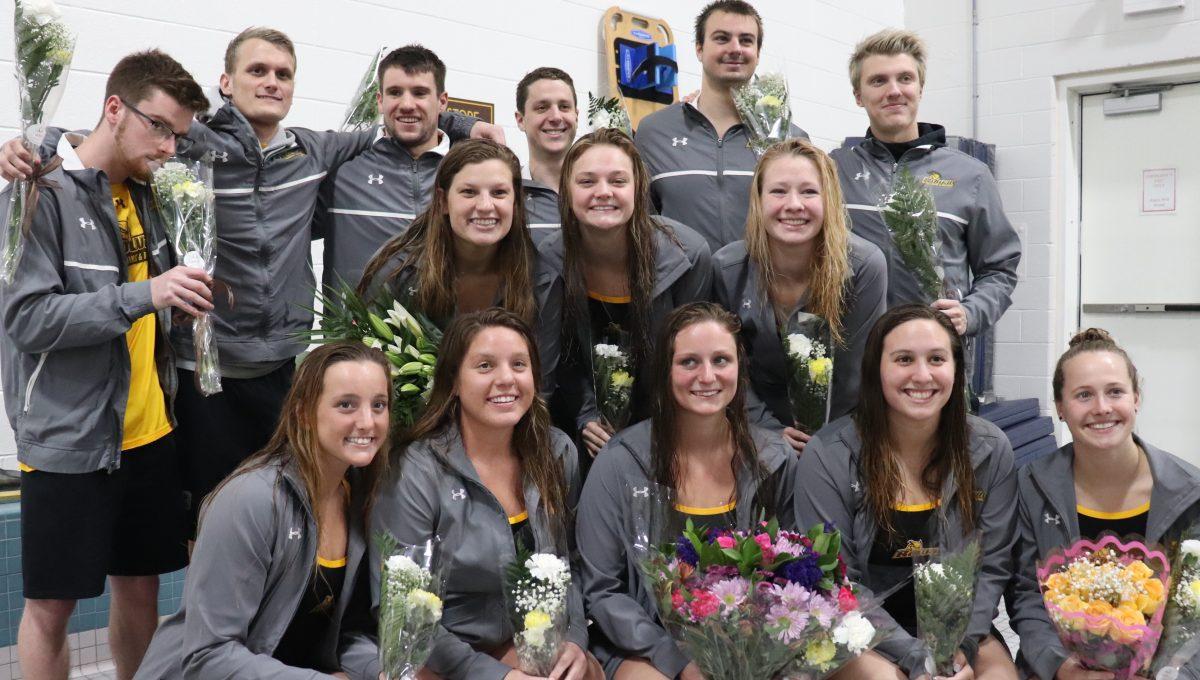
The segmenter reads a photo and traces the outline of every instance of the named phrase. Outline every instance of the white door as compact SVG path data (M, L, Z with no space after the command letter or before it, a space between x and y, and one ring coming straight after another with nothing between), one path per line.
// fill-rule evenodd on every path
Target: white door
M1131 356L1143 379L1143 400L1136 430L1146 441L1200 465L1200 414L1197 410L1196 388L1200 385L1200 233L1200 136L1195 133L1200 117L1200 83L1181 84L1163 93L1161 111L1105 117L1103 103L1113 95L1089 95L1081 98L1081 123L1080 328L1099 327L1109 331Z

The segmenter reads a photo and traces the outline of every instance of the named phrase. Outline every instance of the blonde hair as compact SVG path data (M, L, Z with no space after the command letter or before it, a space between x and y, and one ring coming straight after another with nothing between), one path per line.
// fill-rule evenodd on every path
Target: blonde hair
M780 324L789 311L781 309L774 294L777 278L771 254L772 248L763 217L762 196L764 177L767 168L775 161L785 157L800 157L809 159L817 169L821 183L821 193L824 210L824 223L814 245L808 310L828 321L835 344L842 344L842 318L845 310L846 282L851 273L849 261L849 221L846 214L836 166L827 154L806 140L793 138L772 146L759 160L752 180L746 226L746 244L749 257L762 273L760 280L763 295L770 301Z
M849 74L853 92L858 95L860 88L860 81L862 73L862 64L868 56L879 55L893 56L900 54L906 54L912 57L916 63L919 83L923 89L925 82L927 49L923 40L914 32L901 29L884 29L862 40L856 45L849 62Z

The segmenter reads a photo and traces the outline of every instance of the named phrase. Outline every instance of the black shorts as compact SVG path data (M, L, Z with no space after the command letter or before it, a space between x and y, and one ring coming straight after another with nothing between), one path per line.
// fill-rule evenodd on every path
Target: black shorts
M178 425L176 431L183 463L184 487L188 501L190 522L190 536L194 537L197 518L203 499L248 456L266 446L277 425L281 408L291 385L296 363L288 361L279 368L263 376L248 379L222 378L222 392L206 397L195 388L195 372L178 369L179 385L174 404Z
M111 473L104 470L89 473L69 474L38 471L21 473L21 510L23 590L25 598L75 600L98 596L103 592L106 575L131 576L156 575L175 571L187 565L187 520L180 464L173 433L153 442L122 453L120 467Z

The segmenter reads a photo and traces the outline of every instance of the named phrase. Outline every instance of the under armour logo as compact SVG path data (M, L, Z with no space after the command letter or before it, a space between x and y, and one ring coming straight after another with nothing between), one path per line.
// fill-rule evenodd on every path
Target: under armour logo
M865 170L860 172L856 173L854 180L856 181L861 180L866 181L870 179L870 174L869 170Z
M679 137L672 137L672 147L683 146L687 146L688 142L688 137L677 138Z
M96 230L96 228L93 220L80 217L79 220L81 229L87 229Z
M302 534L300 528L294 527L289 529L288 538L289 540L300 539Z
M407 288L407 292L410 297L415 297L417 293L417 289L413 286L411 286Z
M464 488L459 488L461 489L451 491L451 500L465 500L467 495Z
M382 174L376 175L368 174L367 179L367 185L375 184L382 185L384 177Z
M1061 517L1056 514L1052 514L1046 511L1043 516L1043 520L1045 524L1058 526L1061 525Z
M752 301L748 298L747 298L742 301L742 308L747 310L751 309L752 305Z
M210 153L212 161L220 160L222 162L228 162L228 152L220 151L211 151Z
M858 481L853 481L850 486L852 491L855 493L861 493L862 489L861 483Z
M635 488L632 490L634 498L638 497L649 498L649 487L641 487L639 488Z

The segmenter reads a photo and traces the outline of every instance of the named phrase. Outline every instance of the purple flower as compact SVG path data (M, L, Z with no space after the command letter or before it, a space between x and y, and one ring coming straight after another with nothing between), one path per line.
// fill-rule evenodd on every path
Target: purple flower
M727 616L735 612L748 596L749 584L747 580L742 578L721 580L713 586L710 591L720 602L722 614Z
M676 550L678 558L682 561L694 567L698 566L699 557L691 542L685 536L681 536L677 542Z
M833 599L817 595L808 601L808 613L825 629L829 629L835 617L838 613L838 608L836 603Z
M780 571L780 575L793 583L797 583L809 589L815 589L822 579L824 575L818 564L818 558L815 553L809 552L808 553L784 565Z
M786 644L801 639L808 622L809 616L806 612L781 605L773 606L767 616L768 625L779 630L775 634L778 639Z

